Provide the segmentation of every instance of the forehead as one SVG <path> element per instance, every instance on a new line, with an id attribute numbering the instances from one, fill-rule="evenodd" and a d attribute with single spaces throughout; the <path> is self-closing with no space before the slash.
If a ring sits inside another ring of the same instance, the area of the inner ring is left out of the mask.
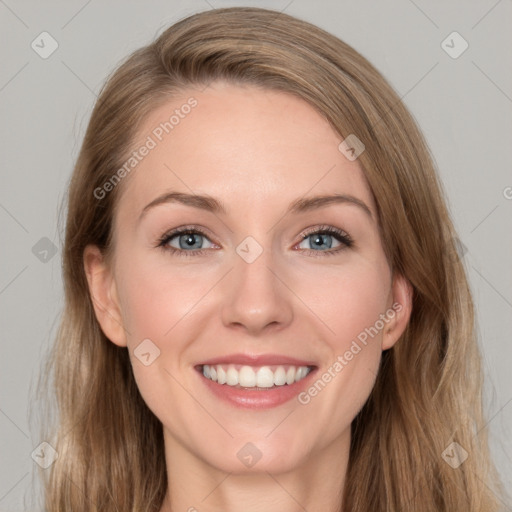
<path id="1" fill-rule="evenodd" d="M 207 194 L 217 198 L 238 213 L 251 207 L 268 209 L 280 208 L 303 196 L 337 193 L 354 195 L 364 201 L 374 211 L 372 196 L 361 168 L 357 161 L 350 161 L 337 149 L 342 139 L 331 127 L 327 120 L 305 101 L 288 93 L 254 87 L 215 82 L 202 91 L 194 88 L 184 90 L 154 110 L 144 122 L 133 145 L 136 151 L 145 145 L 151 149 L 139 153 L 136 165 L 125 185 L 119 207 L 119 214 L 125 216 L 137 214 L 156 196 L 170 190 L 188 193 Z"/>

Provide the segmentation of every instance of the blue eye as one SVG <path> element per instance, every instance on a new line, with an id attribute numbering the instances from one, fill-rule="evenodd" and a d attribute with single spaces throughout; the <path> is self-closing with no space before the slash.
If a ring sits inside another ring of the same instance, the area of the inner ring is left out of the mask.
<path id="1" fill-rule="evenodd" d="M 158 241 L 157 246 L 168 252 L 181 256 L 196 256 L 205 255 L 214 245 L 203 231 L 197 228 L 189 226 L 184 226 L 173 230 L 163 235 Z M 307 233 L 302 235 L 302 239 L 298 247 L 307 253 L 315 256 L 336 254 L 345 249 L 353 246 L 353 241 L 347 233 L 331 226 L 318 226 L 311 230 Z M 312 248 L 306 248 L 300 247 L 307 240 Z M 204 246 L 205 239 L 209 245 Z"/>
<path id="2" fill-rule="evenodd" d="M 186 256 L 202 254 L 204 253 L 202 245 L 204 239 L 208 240 L 207 236 L 201 230 L 184 227 L 186 228 L 178 228 L 169 233 L 164 234 L 159 241 L 158 246 L 175 254 Z M 211 248 L 213 244 L 209 244 L 211 245 L 205 248 Z"/>
<path id="3" fill-rule="evenodd" d="M 299 245 L 299 246 L 306 241 L 309 242 L 311 249 L 305 248 L 306 251 L 311 252 L 319 252 L 331 255 L 335 254 L 344 249 L 352 246 L 353 242 L 348 234 L 336 228 L 329 226 L 316 227 L 315 230 L 303 235 L 303 239 Z M 333 246 L 333 239 L 338 244 Z"/>

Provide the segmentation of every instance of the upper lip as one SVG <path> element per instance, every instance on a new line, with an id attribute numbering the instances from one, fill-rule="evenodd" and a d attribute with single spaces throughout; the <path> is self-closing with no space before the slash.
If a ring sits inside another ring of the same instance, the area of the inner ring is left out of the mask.
<path id="1" fill-rule="evenodd" d="M 274 354 L 262 354 L 260 355 L 244 354 L 239 353 L 216 357 L 205 361 L 201 362 L 199 366 L 203 365 L 232 364 L 236 364 L 252 366 L 281 365 L 306 366 L 316 366 L 312 361 L 302 360 L 284 355 Z"/>

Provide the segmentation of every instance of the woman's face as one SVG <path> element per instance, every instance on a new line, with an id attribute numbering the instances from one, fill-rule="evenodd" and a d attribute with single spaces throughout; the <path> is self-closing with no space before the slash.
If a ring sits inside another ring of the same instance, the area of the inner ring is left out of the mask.
<path id="1" fill-rule="evenodd" d="M 190 460 L 232 473 L 256 471 L 282 472 L 312 464 L 321 457 L 339 458 L 340 450 L 348 450 L 351 422 L 366 401 L 373 386 L 383 349 L 391 348 L 406 327 L 410 306 L 407 282 L 392 275 L 379 238 L 376 207 L 357 159 L 348 159 L 339 148 L 341 140 L 326 120 L 305 102 L 287 93 L 215 82 L 204 90 L 190 89 L 156 109 L 144 123 L 134 147 L 136 161 L 129 163 L 115 218 L 114 260 L 109 268 L 94 247 L 88 247 L 84 259 L 98 318 L 107 337 L 117 345 L 128 347 L 136 382 L 147 405 L 163 424 L 167 455 L 179 462 Z M 172 233 L 186 227 L 187 234 Z"/>

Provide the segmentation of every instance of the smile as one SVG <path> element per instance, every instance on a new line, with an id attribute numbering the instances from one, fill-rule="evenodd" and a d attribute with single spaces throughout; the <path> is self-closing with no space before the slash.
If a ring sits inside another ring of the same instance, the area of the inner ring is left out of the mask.
<path id="1" fill-rule="evenodd" d="M 290 385 L 301 380 L 307 376 L 313 368 L 309 366 L 277 365 L 271 365 L 256 367 L 245 365 L 238 365 L 232 364 L 226 365 L 219 364 L 215 365 L 203 365 L 202 370 L 204 377 L 218 383 L 218 384 L 241 388 L 246 388 L 267 389 L 281 386 Z"/>
<path id="2" fill-rule="evenodd" d="M 195 366 L 197 374 L 213 397 L 238 408 L 251 409 L 266 409 L 278 406 L 290 401 L 298 396 L 311 382 L 319 367 L 311 361 L 302 360 L 282 355 L 260 355 L 232 354 L 230 355 L 209 360 Z"/>

